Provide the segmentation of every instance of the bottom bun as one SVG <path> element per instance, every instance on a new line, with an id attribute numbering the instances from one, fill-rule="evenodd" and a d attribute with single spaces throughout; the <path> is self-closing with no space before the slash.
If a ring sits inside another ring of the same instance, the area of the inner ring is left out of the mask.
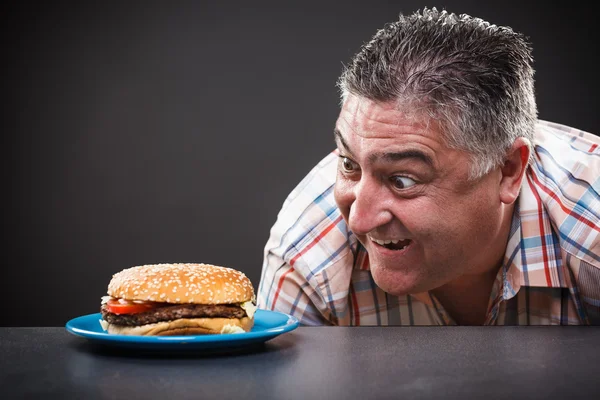
<path id="1" fill-rule="evenodd" d="M 233 332 L 239 328 L 248 333 L 254 325 L 254 318 L 243 317 L 245 318 L 202 318 L 180 319 L 170 321 L 166 321 L 139 326 L 125 326 L 108 324 L 107 330 L 109 334 L 131 335 L 156 336 L 188 335 L 217 334 Z"/>

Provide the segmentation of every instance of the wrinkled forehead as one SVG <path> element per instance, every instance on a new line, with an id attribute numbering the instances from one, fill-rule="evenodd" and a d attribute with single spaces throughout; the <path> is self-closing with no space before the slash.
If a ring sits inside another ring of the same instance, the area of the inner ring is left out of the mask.
<path id="1" fill-rule="evenodd" d="M 397 101 L 381 102 L 353 95 L 349 95 L 342 105 L 338 119 L 336 123 L 336 128 L 342 131 L 352 130 L 345 134 L 355 134 L 365 138 L 373 135 L 384 136 L 392 136 L 402 131 L 423 134 L 443 140 L 444 136 L 442 126 L 438 119 L 431 115 L 425 107 L 414 102 L 409 104 Z"/>

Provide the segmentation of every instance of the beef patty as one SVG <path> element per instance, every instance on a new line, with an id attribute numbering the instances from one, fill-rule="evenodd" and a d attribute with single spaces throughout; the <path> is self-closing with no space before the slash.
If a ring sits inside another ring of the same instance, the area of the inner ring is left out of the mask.
<path id="1" fill-rule="evenodd" d="M 111 324 L 126 326 L 137 326 L 183 318 L 242 318 L 246 316 L 246 311 L 237 305 L 213 305 L 191 304 L 167 305 L 136 314 L 115 314 L 108 311 L 103 304 L 101 308 L 101 313 L 104 320 Z"/>

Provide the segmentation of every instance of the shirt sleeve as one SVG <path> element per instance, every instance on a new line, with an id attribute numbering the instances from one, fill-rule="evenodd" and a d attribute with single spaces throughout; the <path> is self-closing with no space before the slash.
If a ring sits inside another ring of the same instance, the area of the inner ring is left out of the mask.
<path id="1" fill-rule="evenodd" d="M 278 311 L 295 316 L 304 325 L 337 325 L 338 309 L 345 306 L 343 298 L 348 289 L 349 276 L 352 265 L 352 255 L 346 227 L 335 202 L 333 192 L 337 161 L 337 155 L 333 151 L 316 166 L 310 172 L 287 197 L 270 232 L 264 251 L 264 256 L 257 296 L 257 306 L 262 309 Z M 349 265 L 349 272 L 339 273 L 338 268 L 347 269 L 345 265 Z"/>
<path id="2" fill-rule="evenodd" d="M 318 300 L 320 296 L 301 273 L 280 257 L 272 252 L 268 252 L 264 260 L 257 298 L 257 304 L 258 308 L 282 312 L 296 317 L 302 325 L 333 325 L 324 315 L 330 315 L 324 302 Z"/>

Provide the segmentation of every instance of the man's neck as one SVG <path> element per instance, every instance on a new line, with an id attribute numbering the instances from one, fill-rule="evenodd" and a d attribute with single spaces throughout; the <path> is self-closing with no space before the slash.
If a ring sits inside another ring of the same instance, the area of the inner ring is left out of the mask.
<path id="1" fill-rule="evenodd" d="M 432 292 L 448 313 L 458 325 L 483 325 L 486 319 L 492 287 L 496 277 L 497 269 L 483 276 L 467 276 L 435 289 Z"/>
<path id="2" fill-rule="evenodd" d="M 480 253 L 481 257 L 476 257 L 472 260 L 473 266 L 471 272 L 431 291 L 458 325 L 482 325 L 486 319 L 492 288 L 499 270 L 503 264 L 514 210 L 514 203 L 505 207 L 500 228 L 496 238 L 490 242 L 490 247 Z"/>

